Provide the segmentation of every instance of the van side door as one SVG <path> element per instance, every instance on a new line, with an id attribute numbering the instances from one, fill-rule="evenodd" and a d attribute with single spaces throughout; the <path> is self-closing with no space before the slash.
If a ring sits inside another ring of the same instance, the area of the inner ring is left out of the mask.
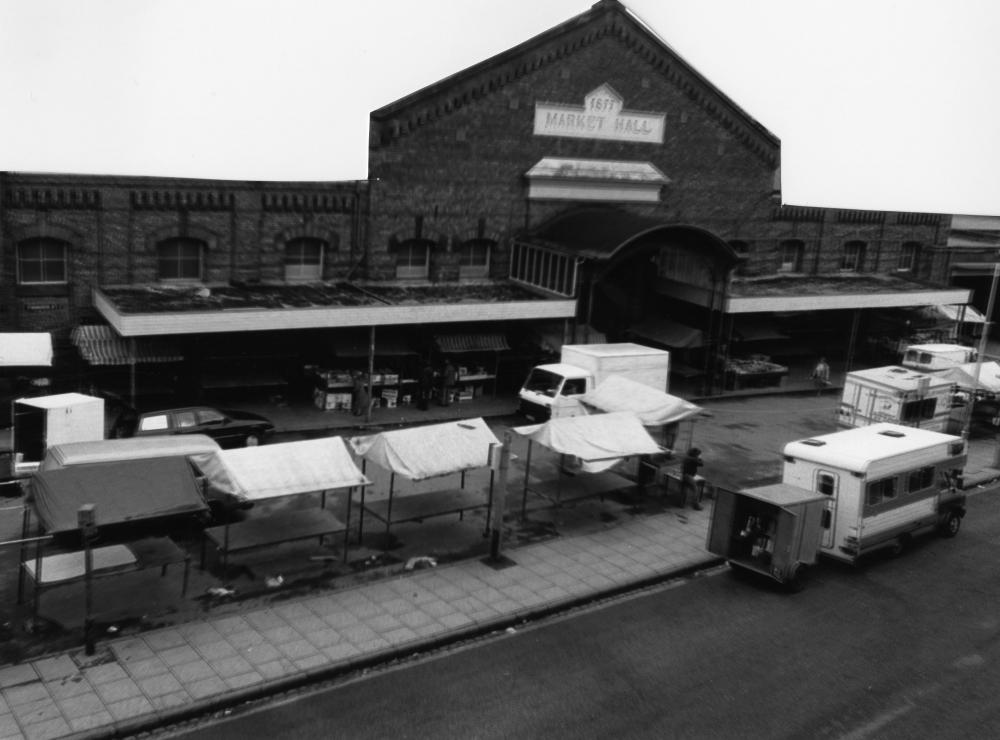
<path id="1" fill-rule="evenodd" d="M 835 540 L 837 506 L 839 493 L 839 475 L 833 471 L 817 470 L 815 474 L 814 488 L 815 492 L 823 495 L 827 498 L 821 522 L 822 531 L 820 541 L 821 547 L 826 548 L 833 547 Z"/>

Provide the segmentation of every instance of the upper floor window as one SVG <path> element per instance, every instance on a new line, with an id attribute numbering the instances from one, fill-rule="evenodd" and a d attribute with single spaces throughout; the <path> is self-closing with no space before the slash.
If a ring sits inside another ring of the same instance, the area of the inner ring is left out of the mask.
<path id="1" fill-rule="evenodd" d="M 199 280 L 202 278 L 204 242 L 194 239 L 179 237 L 163 241 L 158 244 L 158 275 L 160 280 L 169 281 Z"/>
<path id="2" fill-rule="evenodd" d="M 18 244 L 17 253 L 18 284 L 67 283 L 67 244 L 60 240 L 42 237 L 25 240 Z"/>
<path id="3" fill-rule="evenodd" d="M 426 278 L 429 273 L 430 242 L 420 240 L 410 240 L 399 244 L 396 248 L 396 276 L 400 279 L 415 279 Z"/>
<path id="4" fill-rule="evenodd" d="M 801 272 L 804 247 L 803 243 L 798 240 L 784 240 L 780 246 L 780 255 L 779 272 Z"/>
<path id="5" fill-rule="evenodd" d="M 917 266 L 919 250 L 919 245 L 913 242 L 903 243 L 901 247 L 897 269 L 900 271 L 905 271 L 912 272 L 916 270 Z"/>
<path id="6" fill-rule="evenodd" d="M 488 277 L 489 271 L 492 247 L 492 241 L 483 239 L 469 240 L 461 245 L 459 251 L 459 278 L 479 278 Z"/>
<path id="7" fill-rule="evenodd" d="M 840 268 L 843 271 L 861 271 L 864 263 L 865 243 L 860 241 L 853 241 L 845 243 Z"/>
<path id="8" fill-rule="evenodd" d="M 318 281 L 322 279 L 325 244 L 321 239 L 303 237 L 291 240 L 287 244 L 285 250 L 285 281 Z"/>

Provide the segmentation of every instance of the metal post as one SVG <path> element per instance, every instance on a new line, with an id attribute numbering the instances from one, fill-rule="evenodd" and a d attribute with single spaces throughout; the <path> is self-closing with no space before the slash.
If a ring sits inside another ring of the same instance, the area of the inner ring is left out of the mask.
<path id="1" fill-rule="evenodd" d="M 369 340 L 368 363 L 367 390 L 368 399 L 365 414 L 365 418 L 366 422 L 370 422 L 372 418 L 372 404 L 374 393 L 373 379 L 374 373 L 375 337 L 375 325 L 370 326 Z"/>
<path id="2" fill-rule="evenodd" d="M 96 525 L 95 506 L 91 504 L 85 504 L 78 509 L 78 524 L 84 544 L 85 564 L 84 584 L 85 588 L 85 611 L 84 628 L 85 654 L 89 656 L 95 654 L 95 647 L 92 614 L 92 572 L 93 568 L 92 545 L 96 536 Z"/>
<path id="3" fill-rule="evenodd" d="M 498 492 L 493 492 L 492 499 L 493 509 L 490 514 L 491 538 L 491 559 L 498 562 L 501 558 L 501 549 L 506 496 L 512 438 L 512 432 L 508 429 L 504 434 L 504 444 L 491 444 L 491 461 L 496 459 L 495 453 L 499 452 L 498 467 Z"/>
<path id="4" fill-rule="evenodd" d="M 1000 260 L 994 266 L 987 308 L 974 369 L 972 394 L 964 413 L 962 435 L 966 440 L 969 436 L 972 416 L 978 389 L 983 358 L 986 348 L 994 307 L 998 281 L 1000 277 Z"/>

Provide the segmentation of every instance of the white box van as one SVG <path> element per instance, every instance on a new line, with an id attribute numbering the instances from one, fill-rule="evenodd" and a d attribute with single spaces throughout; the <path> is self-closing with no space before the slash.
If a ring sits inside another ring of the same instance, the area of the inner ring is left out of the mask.
<path id="1" fill-rule="evenodd" d="M 881 422 L 896 423 L 944 432 L 950 431 L 953 400 L 958 385 L 949 377 L 921 372 L 899 366 L 886 366 L 849 372 L 846 376 L 837 418 L 838 425 L 846 427 L 859 427 Z"/>

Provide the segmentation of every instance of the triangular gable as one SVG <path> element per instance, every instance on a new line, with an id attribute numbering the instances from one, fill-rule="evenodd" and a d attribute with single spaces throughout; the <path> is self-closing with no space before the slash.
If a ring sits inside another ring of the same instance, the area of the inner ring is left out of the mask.
<path id="1" fill-rule="evenodd" d="M 617 0 L 600 0 L 588 10 L 510 49 L 408 95 L 371 113 L 371 145 L 375 148 L 449 115 L 480 98 L 500 91 L 508 85 L 523 84 L 522 78 L 553 65 L 564 64 L 567 57 L 610 35 L 621 40 L 624 47 L 684 92 L 686 98 L 732 133 L 735 138 L 772 166 L 777 166 L 780 156 L 779 139 L 698 72 L 664 41 Z"/>

